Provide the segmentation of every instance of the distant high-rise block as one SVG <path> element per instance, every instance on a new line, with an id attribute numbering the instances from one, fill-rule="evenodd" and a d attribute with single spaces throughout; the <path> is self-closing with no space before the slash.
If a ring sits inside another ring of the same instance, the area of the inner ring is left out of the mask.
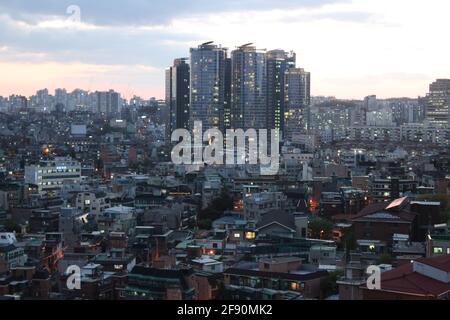
<path id="1" fill-rule="evenodd" d="M 429 93 L 427 96 L 426 115 L 426 119 L 429 123 L 443 126 L 448 127 L 449 123 L 450 111 L 449 107 L 450 99 L 450 79 L 439 79 L 430 84 Z"/>
<path id="2" fill-rule="evenodd" d="M 224 129 L 228 129 L 231 128 L 231 82 L 232 84 L 231 75 L 231 58 L 226 58 L 225 63 L 225 87 L 224 114 Z"/>
<path id="3" fill-rule="evenodd" d="M 266 93 L 267 87 L 267 76 L 266 53 L 264 50 L 258 50 L 250 44 L 239 47 L 231 53 L 231 72 L 232 76 L 231 91 L 231 124 L 232 128 L 241 128 L 246 129 L 250 128 L 261 129 L 267 129 L 267 97 Z"/>
<path id="4" fill-rule="evenodd" d="M 366 112 L 368 112 L 377 111 L 378 107 L 377 95 L 371 95 L 364 98 L 364 107 Z"/>
<path id="5" fill-rule="evenodd" d="M 289 53 L 282 50 L 272 50 L 267 52 L 267 127 L 270 129 L 277 128 L 284 131 L 285 96 L 285 71 L 291 68 L 295 68 L 296 62 L 296 56 L 294 52 Z"/>
<path id="6" fill-rule="evenodd" d="M 286 71 L 285 76 L 285 136 L 290 137 L 294 133 L 304 133 L 309 130 L 310 116 L 310 73 L 300 68 L 292 68 Z"/>
<path id="7" fill-rule="evenodd" d="M 97 91 L 96 93 L 97 103 L 97 112 L 100 113 L 110 116 L 117 115 L 120 111 L 120 94 L 114 91 L 115 90 L 110 90 L 108 91 L 101 92 Z"/>
<path id="8" fill-rule="evenodd" d="M 189 129 L 189 107 L 190 85 L 190 67 L 187 58 L 174 59 L 174 64 L 166 70 L 166 104 L 168 115 L 168 120 L 166 124 L 167 136 L 168 141 L 170 141 L 170 137 L 173 131 L 180 128 Z"/>
<path id="9" fill-rule="evenodd" d="M 215 45 L 211 42 L 207 42 L 195 48 L 191 48 L 190 53 L 191 70 L 190 79 L 190 111 L 189 124 L 192 129 L 195 121 L 202 121 L 203 129 L 218 128 L 223 130 L 225 126 L 225 111 L 227 96 L 227 78 L 226 74 L 227 66 L 227 49 Z"/>

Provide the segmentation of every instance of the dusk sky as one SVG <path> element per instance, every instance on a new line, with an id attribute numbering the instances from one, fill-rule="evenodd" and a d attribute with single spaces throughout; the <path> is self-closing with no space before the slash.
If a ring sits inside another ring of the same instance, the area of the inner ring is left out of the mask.
<path id="1" fill-rule="evenodd" d="M 32 95 L 37 89 L 48 88 L 52 94 L 55 88 L 97 90 L 114 89 L 122 93 L 128 98 L 135 94 L 144 98 L 164 96 L 164 69 L 171 64 L 174 58 L 188 56 L 190 47 L 212 40 L 231 49 L 242 44 L 252 42 L 259 48 L 294 50 L 297 54 L 297 65 L 312 73 L 312 95 L 333 95 L 339 98 L 362 98 L 373 93 L 381 97 L 416 97 L 427 92 L 429 83 L 438 78 L 448 78 L 450 74 L 450 43 L 448 39 L 450 2 L 446 0 L 272 0 L 226 0 L 222 1 L 198 0 L 187 1 L 173 0 L 158 1 L 142 0 L 115 1 L 109 0 L 13 0 L 0 0 L 0 95 L 6 96 L 13 93 Z M 81 10 L 81 19 L 78 23 L 65 10 L 71 5 L 77 5 Z"/>

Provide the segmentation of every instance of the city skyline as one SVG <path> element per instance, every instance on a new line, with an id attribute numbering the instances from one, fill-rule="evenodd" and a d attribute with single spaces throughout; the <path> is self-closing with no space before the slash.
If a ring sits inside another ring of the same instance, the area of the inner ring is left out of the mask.
<path id="1" fill-rule="evenodd" d="M 449 23 L 445 16 L 449 5 L 446 1 L 435 0 L 427 3 L 400 0 L 395 2 L 366 0 L 358 1 L 285 1 L 274 4 L 269 1 L 248 1 L 241 3 L 229 1 L 225 4 L 211 4 L 200 1 L 191 4 L 174 1 L 163 4 L 131 1 L 126 7 L 101 1 L 91 4 L 86 1 L 62 1 L 57 4 L 50 1 L 40 1 L 35 6 L 19 0 L 12 3 L 0 0 L 0 26 L 0 70 L 9 76 L 0 79 L 0 95 L 7 96 L 14 93 L 29 96 L 45 86 L 51 91 L 62 86 L 70 91 L 80 87 L 91 91 L 115 89 L 129 99 L 133 96 L 164 98 L 164 71 L 175 57 L 189 56 L 189 49 L 211 39 L 231 51 L 245 43 L 252 42 L 259 48 L 292 50 L 296 52 L 298 64 L 314 74 L 311 85 L 313 95 L 335 96 L 342 99 L 359 99 L 375 93 L 379 98 L 424 96 L 430 83 L 437 78 L 445 78 L 450 69 L 444 62 L 449 52 L 448 44 L 440 40 Z M 71 5 L 79 5 L 81 21 L 71 21 L 66 9 Z"/>
<path id="2" fill-rule="evenodd" d="M 450 300 L 450 66 L 447 62 L 450 50 L 446 35 L 450 28 L 449 0 L 227 0 L 219 2 L 208 0 L 37 0 L 0 1 L 0 301 L 118 301 L 144 301 L 146 306 L 164 307 L 164 316 L 205 318 L 278 316 L 289 305 L 336 301 L 412 300 Z M 133 315 L 134 308 L 122 308 L 125 316 Z"/>

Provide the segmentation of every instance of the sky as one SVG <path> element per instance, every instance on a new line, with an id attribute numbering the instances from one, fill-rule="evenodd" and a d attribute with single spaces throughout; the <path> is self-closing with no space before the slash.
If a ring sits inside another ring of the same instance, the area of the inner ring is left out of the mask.
<path id="1" fill-rule="evenodd" d="M 137 95 L 143 98 L 164 98 L 164 71 L 177 57 L 188 57 L 190 48 L 210 40 L 230 49 L 252 41 L 258 48 L 294 50 L 297 54 L 297 66 L 311 72 L 312 82 L 311 87 L 312 95 L 321 95 L 360 99 L 373 93 L 382 98 L 395 97 L 414 97 L 426 95 L 429 84 L 436 78 L 450 78 L 450 43 L 448 35 L 450 28 L 450 0 L 228 0 L 224 1 L 194 0 L 187 1 L 175 0 L 156 1 L 152 0 L 13 0 L 0 0 L 0 95 L 5 96 L 15 93 L 30 96 L 38 89 L 47 88 L 52 92 L 56 88 L 63 87 L 69 90 L 80 88 L 93 91 L 115 89 L 128 98 Z"/>

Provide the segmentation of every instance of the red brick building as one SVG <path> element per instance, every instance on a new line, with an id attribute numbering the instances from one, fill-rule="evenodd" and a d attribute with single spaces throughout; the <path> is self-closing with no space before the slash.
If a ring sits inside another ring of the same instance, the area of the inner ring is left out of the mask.
<path id="1" fill-rule="evenodd" d="M 410 239 L 414 239 L 416 230 L 416 225 L 417 213 L 407 210 L 408 203 L 406 198 L 400 198 L 389 203 L 387 202 L 374 203 L 361 210 L 360 213 L 351 219 L 356 239 L 361 240 L 373 240 L 385 242 L 386 244 L 391 245 L 394 234 L 405 234 L 410 236 Z"/>

